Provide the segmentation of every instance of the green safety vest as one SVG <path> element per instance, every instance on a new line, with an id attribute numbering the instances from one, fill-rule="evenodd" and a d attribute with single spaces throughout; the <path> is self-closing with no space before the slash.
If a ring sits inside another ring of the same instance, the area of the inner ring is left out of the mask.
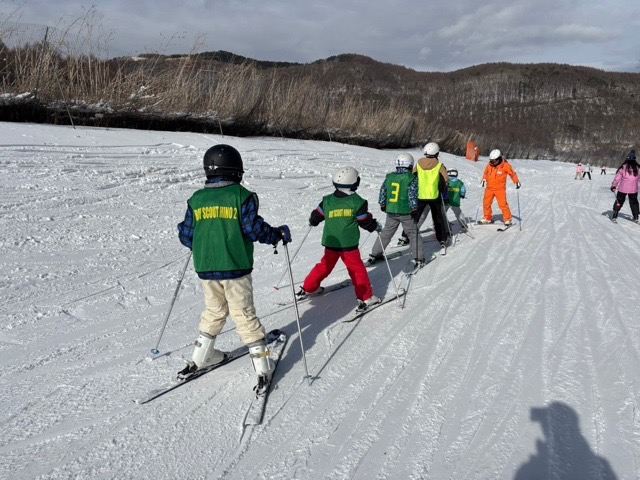
<path id="1" fill-rule="evenodd" d="M 461 190 L 463 185 L 462 181 L 456 178 L 449 179 L 448 188 L 448 205 L 455 207 L 460 207 L 461 201 Z"/>
<path id="2" fill-rule="evenodd" d="M 192 244 L 193 260 L 196 272 L 216 272 L 242 270 L 251 270 L 253 266 L 253 243 L 243 235 L 241 224 L 241 206 L 253 193 L 237 183 L 223 187 L 217 188 L 206 188 L 196 191 L 188 202 L 194 214 L 194 231 Z"/>
<path id="3" fill-rule="evenodd" d="M 422 200 L 432 200 L 438 198 L 439 192 L 439 179 L 441 164 L 439 161 L 434 168 L 429 170 L 422 169 L 419 163 L 417 164 L 418 184 L 418 198 Z"/>
<path id="4" fill-rule="evenodd" d="M 409 188 L 411 183 L 415 177 L 412 172 L 402 173 L 392 172 L 387 174 L 384 182 L 386 189 L 386 214 L 407 215 L 411 213 L 409 198 Z"/>
<path id="5" fill-rule="evenodd" d="M 325 220 L 322 239 L 322 245 L 329 248 L 346 249 L 357 248 L 359 243 L 360 233 L 356 217 L 356 213 L 362 208 L 366 201 L 356 193 L 343 197 L 338 197 L 333 194 L 323 197 L 322 206 L 324 212 Z"/>

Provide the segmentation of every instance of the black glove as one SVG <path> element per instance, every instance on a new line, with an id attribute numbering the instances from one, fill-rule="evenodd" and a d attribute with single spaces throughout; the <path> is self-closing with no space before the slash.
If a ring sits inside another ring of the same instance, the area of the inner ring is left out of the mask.
<path id="1" fill-rule="evenodd" d="M 410 215 L 413 220 L 417 223 L 418 222 L 420 218 L 419 211 L 417 210 L 413 210 Z"/>
<path id="2" fill-rule="evenodd" d="M 521 187 L 521 183 L 519 182 L 517 183 L 516 184 L 516 189 L 520 189 Z"/>
<path id="3" fill-rule="evenodd" d="M 610 188 L 611 192 L 615 192 L 616 191 L 616 187 L 615 186 L 611 186 Z"/>
<path id="4" fill-rule="evenodd" d="M 386 212 L 386 205 L 380 205 L 380 208 L 382 212 Z"/>
<path id="5" fill-rule="evenodd" d="M 309 219 L 309 225 L 313 227 L 314 227 L 318 225 L 324 220 L 324 216 L 320 213 L 319 213 L 317 209 L 314 209 L 311 213 Z"/>
<path id="6" fill-rule="evenodd" d="M 360 224 L 362 228 L 371 233 L 375 232 L 376 231 L 378 226 L 378 222 L 372 219 L 363 224 Z"/>
<path id="7" fill-rule="evenodd" d="M 376 222 L 376 232 L 378 232 L 378 233 L 382 231 L 383 227 L 379 222 Z"/>
<path id="8" fill-rule="evenodd" d="M 289 227 L 287 225 L 283 225 L 278 227 L 277 228 L 280 234 L 283 245 L 289 244 L 292 240 L 292 239 Z"/>

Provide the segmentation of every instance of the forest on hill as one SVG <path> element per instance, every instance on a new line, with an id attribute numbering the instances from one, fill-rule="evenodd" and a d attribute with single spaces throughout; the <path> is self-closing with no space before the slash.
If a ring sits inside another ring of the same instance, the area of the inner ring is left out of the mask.
<path id="1" fill-rule="evenodd" d="M 420 145 L 428 141 L 438 141 L 445 151 L 463 155 L 468 140 L 475 140 L 485 156 L 491 148 L 499 148 L 510 158 L 551 159 L 617 165 L 629 149 L 637 144 L 640 127 L 640 74 L 611 72 L 584 67 L 554 64 L 486 64 L 446 73 L 420 72 L 397 65 L 382 63 L 362 55 L 344 54 L 306 64 L 260 61 L 221 51 L 179 55 L 142 54 L 136 57 L 101 59 L 85 55 L 71 55 L 45 42 L 13 47 L 0 43 L 0 120 L 63 123 L 153 129 L 202 131 L 244 136 L 263 135 L 335 141 L 381 148 L 402 148 Z"/>

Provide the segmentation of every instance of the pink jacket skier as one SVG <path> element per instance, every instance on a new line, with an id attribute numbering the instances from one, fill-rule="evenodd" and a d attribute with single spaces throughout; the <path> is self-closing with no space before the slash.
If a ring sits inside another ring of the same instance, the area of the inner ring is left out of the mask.
<path id="1" fill-rule="evenodd" d="M 611 186 L 611 191 L 616 193 L 616 199 L 613 206 L 613 210 L 611 220 L 616 222 L 618 214 L 624 203 L 627 196 L 629 197 L 629 203 L 632 211 L 633 221 L 638 222 L 640 211 L 638 200 L 638 194 L 640 183 L 640 165 L 637 164 L 635 151 L 631 150 L 627 156 L 624 163 L 619 167 L 617 171 Z"/>
<path id="2" fill-rule="evenodd" d="M 626 163 L 617 171 L 611 186 L 619 192 L 627 194 L 637 194 L 639 190 L 640 176 L 637 172 L 634 173 L 633 169 Z"/>

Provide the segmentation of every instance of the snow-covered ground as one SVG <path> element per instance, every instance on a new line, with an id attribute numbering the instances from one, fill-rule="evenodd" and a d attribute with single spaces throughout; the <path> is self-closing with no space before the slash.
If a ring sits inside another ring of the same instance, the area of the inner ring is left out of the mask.
<path id="1" fill-rule="evenodd" d="M 254 374 L 248 359 L 241 359 L 145 406 L 133 401 L 171 378 L 189 356 L 202 303 L 201 287 L 190 267 L 159 350 L 172 353 L 154 361 L 145 360 L 156 341 L 188 252 L 177 240 L 176 225 L 182 218 L 188 196 L 202 184 L 201 156 L 206 148 L 221 141 L 236 146 L 245 157 L 245 185 L 260 195 L 262 216 L 273 225 L 290 224 L 294 236 L 293 251 L 306 231 L 309 212 L 331 188 L 330 175 L 339 165 L 353 165 L 362 173 L 361 193 L 382 221 L 376 198 L 384 173 L 391 170 L 395 153 L 332 143 L 263 138 L 243 139 L 200 134 L 98 129 L 0 123 L 0 478 L 13 479 L 562 479 L 640 479 L 640 314 L 639 301 L 640 227 L 622 218 L 616 226 L 602 214 L 611 208 L 610 175 L 575 182 L 573 164 L 513 160 L 523 184 L 520 196 L 524 226 L 499 234 L 494 226 L 473 228 L 474 240 L 461 234 L 457 246 L 418 273 L 402 310 L 391 303 L 353 323 L 342 323 L 356 305 L 350 287 L 301 305 L 303 337 L 312 383 L 306 382 L 293 309 L 276 306 L 290 297 L 290 289 L 273 290 L 285 267 L 283 254 L 263 245 L 256 247 L 255 292 L 258 310 L 267 328 L 282 328 L 291 335 L 262 426 L 242 428 L 243 415 L 251 399 Z M 462 209 L 473 218 L 481 202 L 480 176 L 484 165 L 443 153 L 445 166 L 457 169 L 470 190 Z M 313 230 L 292 267 L 298 281 L 321 256 L 319 228 Z M 385 264 L 369 270 L 377 295 L 394 291 Z M 230 320 L 218 344 L 230 350 L 240 343 Z M 390 261 L 398 281 L 408 258 L 404 256 Z M 337 268 L 327 284 L 347 278 L 343 268 Z M 424 235 L 427 252 L 437 250 L 431 234 Z M 516 193 L 510 188 L 511 206 L 517 215 Z M 363 231 L 364 257 L 372 242 Z"/>

